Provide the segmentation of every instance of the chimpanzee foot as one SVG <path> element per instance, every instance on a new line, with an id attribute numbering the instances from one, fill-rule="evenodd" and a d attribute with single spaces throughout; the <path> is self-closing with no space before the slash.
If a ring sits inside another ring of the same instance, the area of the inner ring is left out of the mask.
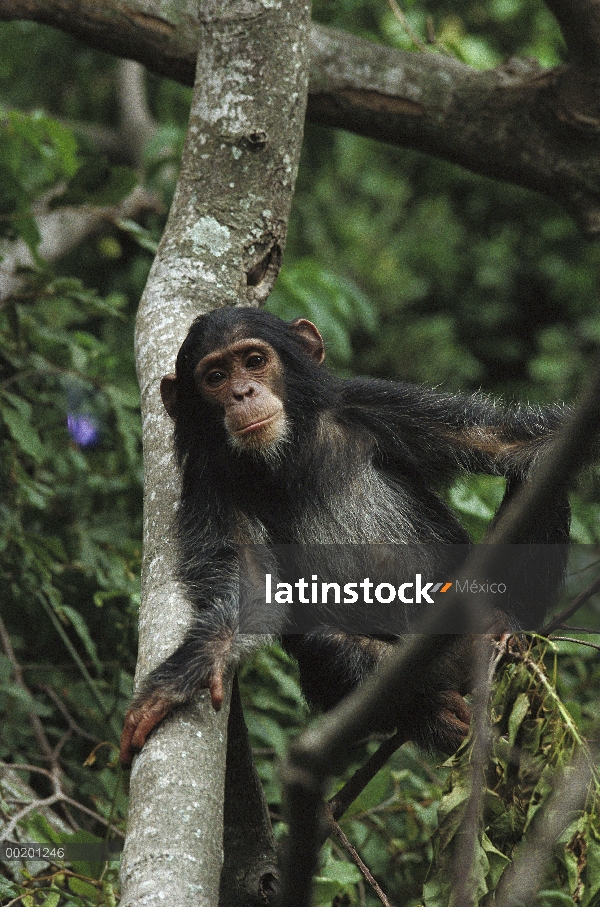
<path id="1" fill-rule="evenodd" d="M 138 707 L 130 708 L 127 713 L 121 738 L 120 751 L 120 762 L 125 767 L 129 767 L 135 754 L 141 750 L 149 734 L 166 716 L 171 711 L 176 703 L 155 693 L 148 698 Z"/>
<path id="2" fill-rule="evenodd" d="M 134 755 L 142 749 L 149 734 L 176 706 L 182 704 L 183 699 L 170 698 L 157 690 L 139 704 L 132 707 L 127 712 L 121 738 L 120 751 L 120 762 L 125 767 L 130 767 Z M 211 703 L 214 710 L 219 711 L 222 707 L 224 695 L 223 686 L 223 674 L 222 670 L 216 670 L 211 676 L 206 685 L 210 693 Z"/>
<path id="3" fill-rule="evenodd" d="M 433 744 L 440 751 L 449 755 L 455 752 L 467 736 L 469 731 L 472 714 L 470 709 L 461 694 L 453 690 L 439 694 L 440 706 L 434 721 L 433 734 Z"/>

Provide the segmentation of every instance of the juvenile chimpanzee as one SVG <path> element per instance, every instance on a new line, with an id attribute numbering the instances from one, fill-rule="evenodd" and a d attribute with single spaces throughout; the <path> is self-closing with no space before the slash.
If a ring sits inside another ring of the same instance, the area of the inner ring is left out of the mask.
<path id="1" fill-rule="evenodd" d="M 122 739 L 121 760 L 127 765 L 155 725 L 173 708 L 207 687 L 215 709 L 222 703 L 224 671 L 258 640 L 240 629 L 239 546 L 247 544 L 314 546 L 383 544 L 405 546 L 404 565 L 423 576 L 423 545 L 467 545 L 469 537 L 440 495 L 459 470 L 507 477 L 507 496 L 526 478 L 529 467 L 560 424 L 560 409 L 503 408 L 479 396 L 444 395 L 430 389 L 374 379 L 338 379 L 323 368 L 324 344 L 316 327 L 304 318 L 288 323 L 256 309 L 225 308 L 197 318 L 178 354 L 175 374 L 162 378 L 162 401 L 175 423 L 175 447 L 182 474 L 181 504 L 178 513 L 179 571 L 195 609 L 193 623 L 180 647 L 148 676 L 128 713 Z M 348 630 L 342 615 L 328 613 L 304 635 L 285 635 L 284 644 L 297 657 L 304 694 L 311 703 L 327 709 L 363 680 L 390 648 L 390 638 Z M 458 638 L 432 676 L 415 678 L 414 713 L 390 718 L 408 728 L 413 738 L 451 752 L 465 735 L 470 714 L 460 694 L 469 691 L 469 637 Z M 532 598 L 511 602 L 509 624 L 533 626 L 543 615 L 547 601 L 560 582 L 564 565 L 559 557 Z M 568 538 L 569 508 L 563 498 L 527 541 L 563 543 Z M 274 614 L 273 632 L 285 631 L 285 619 Z"/>

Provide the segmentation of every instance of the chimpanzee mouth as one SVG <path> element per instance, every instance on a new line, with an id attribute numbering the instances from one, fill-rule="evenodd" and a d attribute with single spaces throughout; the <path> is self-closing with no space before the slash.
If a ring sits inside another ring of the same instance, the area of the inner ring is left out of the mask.
<path id="1" fill-rule="evenodd" d="M 282 461 L 290 439 L 290 430 L 287 421 L 282 413 L 275 413 L 270 416 L 254 422 L 235 432 L 231 432 L 228 439 L 231 447 L 237 454 L 244 457 L 249 456 L 260 461 L 265 464 L 274 468 L 278 467 Z"/>
<path id="2" fill-rule="evenodd" d="M 238 430 L 235 430 L 234 433 L 236 436 L 240 436 L 252 433 L 253 432 L 258 431 L 270 425 L 278 415 L 278 413 L 274 413 L 262 419 L 251 423 Z"/>

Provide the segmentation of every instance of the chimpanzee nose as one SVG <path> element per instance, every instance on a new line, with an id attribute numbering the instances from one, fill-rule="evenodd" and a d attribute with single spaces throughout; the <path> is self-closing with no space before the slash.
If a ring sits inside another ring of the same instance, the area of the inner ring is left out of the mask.
<path id="1" fill-rule="evenodd" d="M 253 385 L 249 384 L 243 386 L 237 387 L 233 389 L 233 395 L 236 400 L 241 401 L 246 397 L 250 397 L 254 395 L 255 389 Z"/>

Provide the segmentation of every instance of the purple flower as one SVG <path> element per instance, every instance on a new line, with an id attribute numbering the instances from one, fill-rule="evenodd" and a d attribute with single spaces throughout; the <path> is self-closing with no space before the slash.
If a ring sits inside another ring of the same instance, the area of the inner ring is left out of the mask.
<path id="1" fill-rule="evenodd" d="M 99 435 L 99 427 L 96 419 L 92 416 L 88 414 L 77 414 L 69 413 L 67 416 L 67 424 L 68 430 L 72 438 L 79 446 L 84 447 L 93 446 L 97 442 Z"/>

